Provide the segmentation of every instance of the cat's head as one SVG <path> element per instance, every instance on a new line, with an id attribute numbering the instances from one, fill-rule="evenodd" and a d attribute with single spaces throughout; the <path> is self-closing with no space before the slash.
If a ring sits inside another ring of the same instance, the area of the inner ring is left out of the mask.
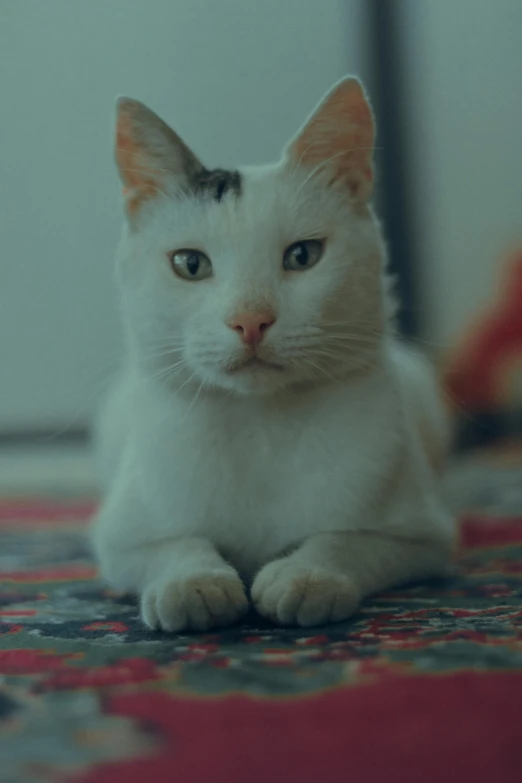
<path id="1" fill-rule="evenodd" d="M 328 381 L 372 363 L 386 329 L 388 305 L 383 272 L 383 251 L 378 228 L 369 204 L 373 181 L 374 122 L 367 99 L 357 79 L 347 77 L 333 88 L 288 146 L 278 164 L 230 171 L 206 169 L 174 131 L 142 104 L 123 97 L 118 104 L 116 160 L 123 183 L 127 223 L 118 258 L 118 277 L 132 354 L 140 366 L 174 388 L 215 387 L 242 393 L 270 393 L 286 387 Z"/>

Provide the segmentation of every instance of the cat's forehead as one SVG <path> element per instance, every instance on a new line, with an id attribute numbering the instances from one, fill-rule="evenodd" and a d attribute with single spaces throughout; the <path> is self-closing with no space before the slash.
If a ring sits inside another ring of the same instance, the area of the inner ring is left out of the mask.
<path id="1" fill-rule="evenodd" d="M 242 185 L 241 194 L 247 202 L 271 194 L 273 198 L 290 190 L 295 190 L 301 178 L 294 168 L 287 167 L 280 162 L 272 164 L 240 166 L 239 171 Z"/>
<path id="2" fill-rule="evenodd" d="M 310 172 L 305 169 L 290 167 L 282 163 L 242 167 L 235 170 L 217 169 L 204 171 L 196 188 L 195 183 L 191 194 L 180 199 L 175 193 L 155 207 L 151 205 L 151 221 L 145 228 L 147 234 L 151 231 L 166 235 L 165 240 L 169 242 L 179 239 L 182 243 L 209 243 L 226 246 L 230 243 L 255 244 L 273 238 L 274 242 L 291 241 L 307 236 L 323 235 L 329 226 L 339 218 L 340 203 L 338 198 L 326 188 L 319 178 L 309 176 Z"/>
<path id="3" fill-rule="evenodd" d="M 288 230 L 292 235 L 299 226 L 295 226 L 296 222 L 302 226 L 310 219 L 308 205 L 310 201 L 310 191 L 302 186 L 304 176 L 297 174 L 280 164 L 273 165 L 243 166 L 237 171 L 238 179 L 237 187 L 229 188 L 220 199 L 214 198 L 208 203 L 207 215 L 212 228 L 227 230 L 232 234 L 250 235 L 254 239 L 272 235 L 276 237 Z"/>
<path id="4" fill-rule="evenodd" d="M 235 191 L 230 191 L 221 202 L 213 201 L 212 212 L 217 219 L 227 211 L 230 225 L 256 230 L 310 234 L 318 233 L 326 223 L 330 224 L 338 220 L 341 213 L 346 217 L 346 205 L 339 196 L 326 186 L 325 181 L 306 168 L 289 166 L 284 161 L 275 164 L 252 166 L 241 166 L 237 172 L 240 179 L 240 185 Z"/>
<path id="5" fill-rule="evenodd" d="M 237 175 L 235 186 L 227 189 L 223 198 L 212 198 L 211 210 L 217 215 L 227 211 L 239 221 L 247 221 L 249 225 L 271 221 L 274 225 L 301 216 L 306 220 L 311 214 L 320 212 L 324 207 L 330 208 L 336 200 L 332 193 L 328 192 L 320 178 L 309 176 L 310 172 L 306 168 L 288 166 L 283 162 L 272 164 L 241 166 L 234 172 L 228 172 L 229 176 Z"/>

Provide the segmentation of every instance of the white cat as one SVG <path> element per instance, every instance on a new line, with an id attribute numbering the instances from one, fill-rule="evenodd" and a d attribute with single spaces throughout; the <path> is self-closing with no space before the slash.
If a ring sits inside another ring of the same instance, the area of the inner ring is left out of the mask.
<path id="1" fill-rule="evenodd" d="M 117 257 L 117 277 L 127 338 L 127 366 L 99 418 L 98 441 L 107 493 L 94 527 L 94 543 L 102 574 L 117 588 L 139 594 L 144 623 L 170 631 L 210 628 L 234 623 L 247 611 L 249 595 L 259 613 L 279 623 L 307 626 L 348 618 L 365 596 L 401 582 L 445 573 L 455 527 L 439 496 L 437 473 L 445 452 L 446 425 L 431 373 L 425 362 L 395 341 L 391 324 L 394 307 L 384 269 L 385 255 L 379 227 L 369 204 L 372 188 L 373 115 L 357 79 L 346 78 L 335 86 L 287 148 L 279 164 L 231 172 L 206 169 L 170 128 L 142 104 L 125 98 L 118 105 L 116 158 L 125 189 L 127 224 Z"/>

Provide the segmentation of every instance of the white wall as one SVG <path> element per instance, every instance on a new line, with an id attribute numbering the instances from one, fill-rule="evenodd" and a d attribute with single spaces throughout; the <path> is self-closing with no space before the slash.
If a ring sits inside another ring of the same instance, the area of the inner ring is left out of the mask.
<path id="1" fill-rule="evenodd" d="M 119 332 L 111 279 L 112 259 L 120 228 L 119 188 L 112 164 L 111 129 L 114 96 L 124 93 L 143 100 L 175 126 L 209 165 L 227 165 L 273 159 L 325 90 L 345 72 L 362 70 L 360 0 L 80 0 L 19 0 L 0 4 L 0 89 L 2 113 L 0 155 L 0 429 L 86 422 L 99 393 L 109 365 L 118 358 Z"/>
<path id="2" fill-rule="evenodd" d="M 415 168 L 416 211 L 423 294 L 422 312 L 426 335 L 444 346 L 466 325 L 474 312 L 488 301 L 494 290 L 498 264 L 512 245 L 522 248 L 522 0 L 400 0 L 403 17 L 403 40 L 409 42 L 406 51 L 409 121 L 412 161 Z"/>

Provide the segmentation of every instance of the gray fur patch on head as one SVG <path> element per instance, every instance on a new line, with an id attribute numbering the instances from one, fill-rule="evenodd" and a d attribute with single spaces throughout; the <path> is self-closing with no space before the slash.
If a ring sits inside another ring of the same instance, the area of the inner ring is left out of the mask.
<path id="1" fill-rule="evenodd" d="M 203 168 L 191 174 L 190 181 L 197 195 L 209 196 L 219 202 L 227 192 L 232 191 L 236 197 L 240 195 L 241 189 L 241 176 L 238 171 L 231 171 L 220 169 L 208 170 Z"/>

